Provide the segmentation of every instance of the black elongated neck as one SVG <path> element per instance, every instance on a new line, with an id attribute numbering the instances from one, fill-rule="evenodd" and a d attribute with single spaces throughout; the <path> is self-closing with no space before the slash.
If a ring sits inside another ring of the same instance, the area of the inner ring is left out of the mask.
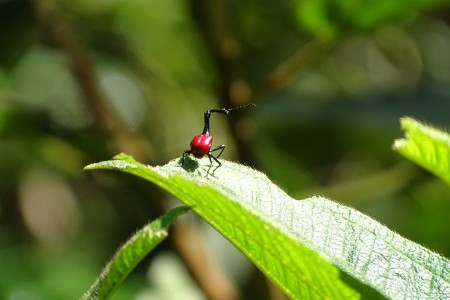
<path id="1" fill-rule="evenodd" d="M 207 110 L 204 114 L 204 128 L 202 134 L 208 134 L 209 136 L 210 130 L 210 125 L 209 121 L 211 114 L 210 110 Z"/>
<path id="2" fill-rule="evenodd" d="M 204 114 L 204 127 L 203 134 L 209 134 L 210 130 L 210 125 L 209 121 L 210 119 L 211 113 L 221 113 L 227 115 L 229 114 L 229 110 L 231 109 L 227 109 L 223 108 L 224 109 L 211 109 L 207 110 Z"/>

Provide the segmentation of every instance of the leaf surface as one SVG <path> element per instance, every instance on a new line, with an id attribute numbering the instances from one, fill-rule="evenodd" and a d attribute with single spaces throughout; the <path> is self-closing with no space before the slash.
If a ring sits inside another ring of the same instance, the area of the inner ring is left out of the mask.
<path id="1" fill-rule="evenodd" d="M 274 184 L 263 174 L 250 168 L 222 160 L 222 166 L 215 171 L 214 176 L 205 174 L 210 162 L 206 159 L 196 161 L 188 159 L 182 168 L 179 160 L 174 160 L 161 167 L 145 166 L 134 161 L 131 157 L 121 154 L 113 160 L 90 165 L 86 169 L 116 169 L 140 176 L 162 187 L 188 205 L 235 245 L 292 299 L 350 299 L 360 297 L 357 293 L 342 282 L 337 269 L 325 261 L 330 262 L 362 282 L 371 286 L 387 297 L 395 299 L 422 299 L 426 298 L 445 299 L 450 297 L 450 265 L 448 260 L 433 252 L 398 235 L 369 217 L 355 210 L 321 197 L 312 197 L 300 201 L 291 198 Z"/>

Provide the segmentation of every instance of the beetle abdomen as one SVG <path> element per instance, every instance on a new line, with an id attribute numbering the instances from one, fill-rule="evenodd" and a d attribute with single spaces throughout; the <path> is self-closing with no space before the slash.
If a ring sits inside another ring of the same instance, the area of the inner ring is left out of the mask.
<path id="1" fill-rule="evenodd" d="M 207 134 L 201 134 L 194 137 L 191 142 L 191 151 L 193 155 L 197 158 L 201 158 L 208 153 L 210 149 L 212 144 L 213 138 L 211 135 Z"/>

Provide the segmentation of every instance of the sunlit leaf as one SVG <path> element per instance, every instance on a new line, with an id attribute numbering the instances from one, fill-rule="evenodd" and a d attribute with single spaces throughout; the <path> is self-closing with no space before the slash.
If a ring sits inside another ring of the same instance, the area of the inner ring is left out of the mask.
<path id="1" fill-rule="evenodd" d="M 393 147 L 395 151 L 396 151 L 428 170 L 449 184 L 450 184 L 450 135 L 447 133 L 425 125 L 411 118 L 401 118 L 401 124 L 406 133 L 406 138 L 396 140 Z"/>
<path id="2" fill-rule="evenodd" d="M 182 168 L 179 160 L 174 160 L 161 167 L 145 166 L 122 154 L 113 160 L 90 165 L 87 169 L 116 169 L 140 176 L 162 187 L 188 205 L 227 238 L 248 257 L 292 299 L 341 299 L 358 298 L 357 294 L 340 281 L 338 270 L 323 260 L 327 260 L 362 282 L 371 286 L 387 297 L 407 299 L 444 299 L 450 297 L 450 264 L 448 260 L 400 236 L 372 219 L 357 211 L 321 197 L 313 197 L 299 201 L 291 198 L 275 185 L 263 174 L 250 168 L 226 161 L 215 171 L 214 176 L 207 175 L 209 161 L 205 159 L 197 161 L 187 160 Z"/>
<path id="3" fill-rule="evenodd" d="M 363 30 L 369 30 L 384 23 L 394 21 L 417 11 L 431 9 L 449 3 L 447 0 L 421 0 L 401 1 L 379 0 L 298 0 L 297 13 L 297 17 L 300 25 L 306 30 L 324 39 L 334 38 L 338 34 L 346 31 Z"/>

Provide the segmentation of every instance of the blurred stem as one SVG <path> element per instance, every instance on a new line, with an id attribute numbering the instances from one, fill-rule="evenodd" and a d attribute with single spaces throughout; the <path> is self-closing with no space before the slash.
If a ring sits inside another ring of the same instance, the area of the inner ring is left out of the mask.
<path id="1" fill-rule="evenodd" d="M 194 17 L 204 38 L 216 65 L 218 70 L 219 85 L 218 92 L 221 104 L 225 106 L 236 105 L 241 105 L 249 101 L 248 95 L 233 93 L 232 88 L 234 83 L 240 80 L 240 75 L 238 69 L 238 65 L 241 54 L 241 45 L 234 35 L 231 25 L 230 4 L 228 0 L 219 0 L 215 1 L 201 0 L 192 0 L 192 9 Z"/>
<path id="2" fill-rule="evenodd" d="M 79 40 L 72 26 L 65 18 L 54 0 L 35 0 L 33 1 L 38 18 L 43 25 L 49 30 L 53 41 L 66 55 L 69 61 L 73 74 L 79 85 L 93 117 L 96 125 L 107 131 L 112 131 L 116 129 L 120 126 L 118 120 L 113 118 L 106 104 L 105 97 L 100 88 L 98 82 L 97 77 L 91 63 L 86 54 L 86 50 L 83 45 Z"/>
<path id="3" fill-rule="evenodd" d="M 204 0 L 191 0 L 191 6 L 193 17 L 196 21 L 199 29 L 214 60 L 218 73 L 218 96 L 220 105 L 224 107 L 232 107 L 245 104 L 251 102 L 251 88 L 240 72 L 241 49 L 241 45 L 239 41 L 235 36 L 232 24 L 233 17 L 231 13 L 231 3 L 227 0 L 218 0 L 214 1 Z M 235 141 L 238 159 L 248 165 L 255 166 L 255 159 L 248 141 L 249 139 L 240 133 L 241 128 L 239 120 L 239 113 L 234 113 L 228 117 L 229 122 L 228 124 Z"/>
<path id="4" fill-rule="evenodd" d="M 258 96 L 263 96 L 281 88 L 291 81 L 299 72 L 305 69 L 319 58 L 332 47 L 332 44 L 317 40 L 313 40 L 297 51 L 294 55 L 279 66 L 269 75 L 257 92 Z"/>
<path id="5" fill-rule="evenodd" d="M 77 32 L 62 11 L 55 0 L 34 0 L 33 3 L 38 17 L 40 21 L 50 33 L 51 38 L 56 45 L 67 57 L 70 63 L 72 73 L 77 81 L 87 103 L 87 107 L 91 110 L 91 114 L 94 120 L 94 126 L 104 134 L 113 137 L 117 151 L 130 153 L 138 160 L 146 162 L 151 160 L 143 137 L 136 133 L 131 132 L 108 104 L 107 98 L 100 86 L 96 72 L 89 58 L 88 52 L 79 38 Z M 218 266 L 204 255 L 205 251 L 200 238 L 193 230 L 186 236 L 181 227 L 173 226 L 173 233 L 169 236 L 176 251 L 198 284 L 202 288 L 207 298 L 216 300 L 235 299 L 232 295 L 237 295 L 236 289 L 223 274 Z M 164 213 L 163 203 L 155 201 L 153 209 L 160 215 Z"/>
<path id="6" fill-rule="evenodd" d="M 171 240 L 177 250 L 179 255 L 185 262 L 192 277 L 198 282 L 200 287 L 205 293 L 210 300 L 234 300 L 239 299 L 238 291 L 231 282 L 227 279 L 223 273 L 219 272 L 212 272 L 208 271 L 218 268 L 209 257 L 208 254 L 203 247 L 197 247 L 203 243 L 200 238 L 192 228 L 183 228 L 179 226 L 172 233 L 174 238 Z M 203 272 L 192 272 L 197 266 L 203 266 Z M 189 239 L 189 243 L 183 242 Z"/>
<path id="7" fill-rule="evenodd" d="M 52 40 L 55 44 L 66 56 L 70 65 L 72 73 L 77 82 L 86 102 L 86 106 L 90 111 L 94 127 L 104 134 L 112 138 L 117 149 L 121 151 L 129 153 L 139 160 L 149 161 L 149 156 L 144 139 L 130 130 L 117 115 L 109 104 L 105 95 L 99 83 L 97 74 L 90 60 L 85 47 L 78 37 L 78 34 L 59 7 L 55 0 L 34 0 L 33 2 L 38 18 L 48 31 Z"/>

